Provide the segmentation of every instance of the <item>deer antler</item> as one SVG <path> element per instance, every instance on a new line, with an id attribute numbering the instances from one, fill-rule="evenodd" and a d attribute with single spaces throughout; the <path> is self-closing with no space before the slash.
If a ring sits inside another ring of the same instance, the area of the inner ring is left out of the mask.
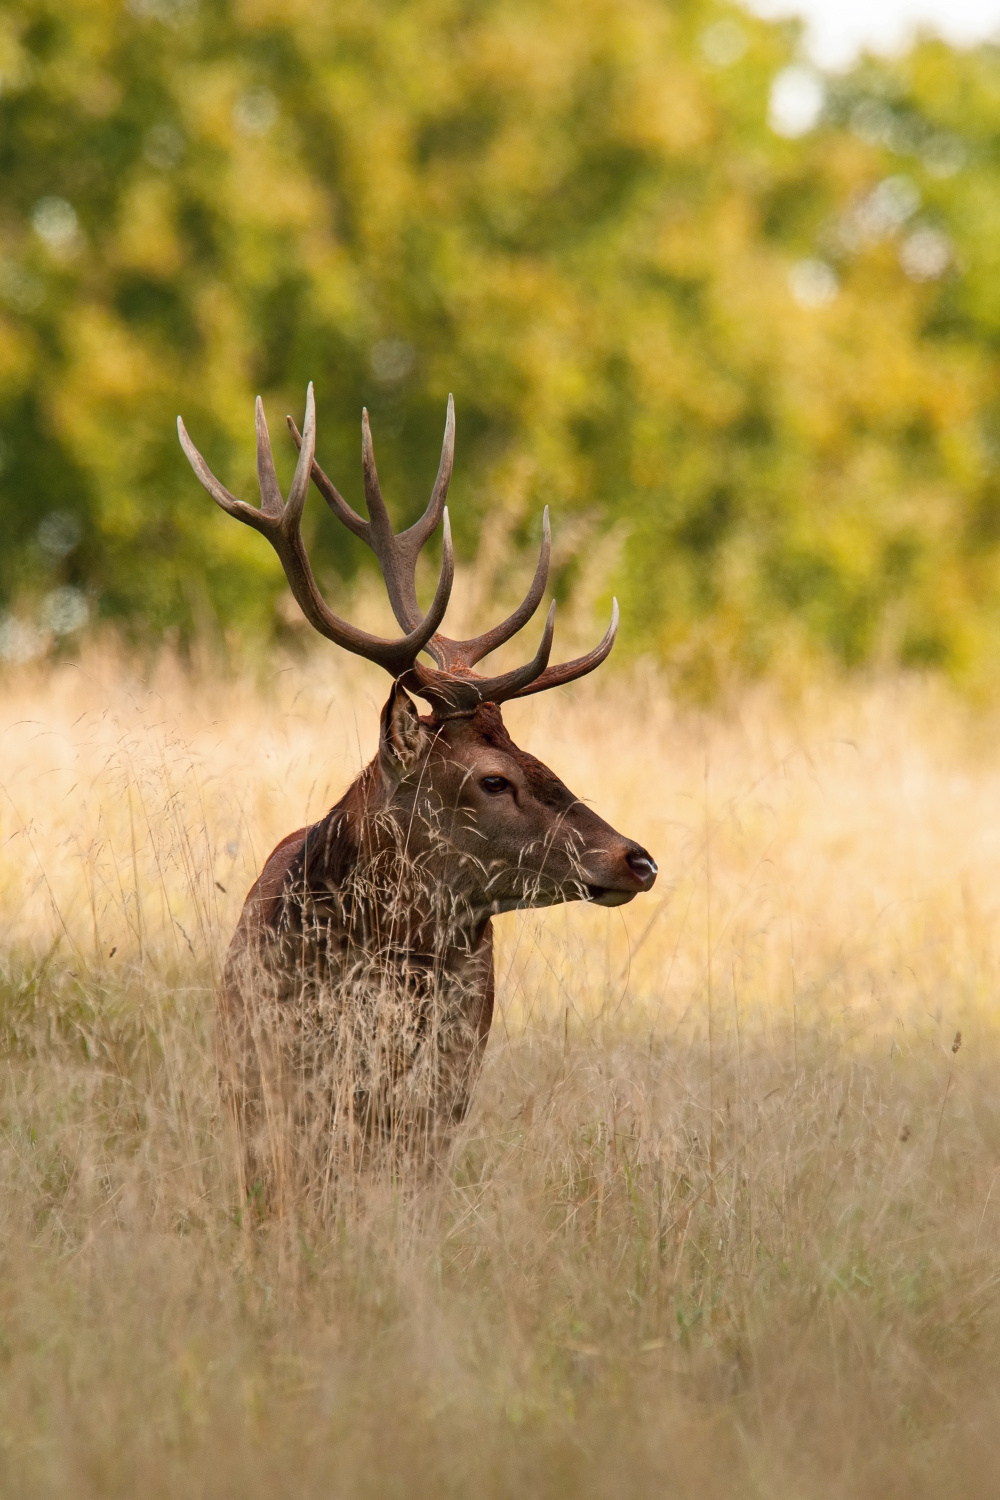
<path id="1" fill-rule="evenodd" d="M 236 498 L 217 480 L 189 438 L 182 419 L 178 417 L 178 433 L 183 450 L 203 486 L 224 511 L 262 533 L 277 552 L 293 595 L 308 620 L 319 633 L 350 651 L 377 663 L 396 677 L 409 670 L 445 615 L 454 576 L 454 561 L 447 510 L 441 497 L 444 520 L 442 567 L 435 596 L 427 616 L 421 617 L 414 598 L 414 620 L 405 627 L 409 634 L 395 641 L 374 636 L 334 616 L 319 592 L 300 531 L 315 446 L 315 408 L 312 382 L 307 389 L 304 436 L 287 503 L 283 500 L 277 480 L 262 401 L 256 398 L 257 464 L 262 507 L 257 509 Z M 365 527 L 365 538 L 376 552 L 385 576 L 386 566 L 380 548 L 384 538 L 376 533 L 370 540 Z M 356 523 L 366 525 L 350 511 Z"/>
<path id="2" fill-rule="evenodd" d="M 423 516 L 405 532 L 394 534 L 379 484 L 367 412 L 362 415 L 362 459 L 368 522 L 353 510 L 315 460 L 315 414 L 313 388 L 310 382 L 302 435 L 290 416 L 286 420 L 300 454 L 287 503 L 282 500 L 275 473 L 262 403 L 257 399 L 258 470 L 262 503 L 259 511 L 234 497 L 214 478 L 177 418 L 181 444 L 201 483 L 224 510 L 263 533 L 277 550 L 293 593 L 307 619 L 321 634 L 354 652 L 379 663 L 430 704 L 439 718 L 469 714 L 482 702 L 500 703 L 568 682 L 593 671 L 610 653 L 618 630 L 618 604 L 614 600 L 611 624 L 600 644 L 583 657 L 549 668 L 556 603 L 551 603 L 540 644 L 531 663 L 492 678 L 471 671 L 474 664 L 515 635 L 534 614 L 546 588 L 551 546 L 548 506 L 543 513 L 543 540 L 533 581 L 523 601 L 506 620 L 482 634 L 466 641 L 451 640 L 438 632 L 450 596 L 454 567 L 446 498 L 453 465 L 455 419 L 453 398 L 449 396 L 441 458 L 431 497 Z M 338 519 L 371 548 L 379 563 L 393 613 L 406 635 L 396 642 L 374 637 L 334 617 L 319 594 L 299 530 L 309 475 Z M 437 592 L 427 616 L 421 616 L 414 579 L 419 553 L 443 516 L 444 526 L 443 561 Z M 433 669 L 416 660 L 422 649 L 437 663 Z"/>

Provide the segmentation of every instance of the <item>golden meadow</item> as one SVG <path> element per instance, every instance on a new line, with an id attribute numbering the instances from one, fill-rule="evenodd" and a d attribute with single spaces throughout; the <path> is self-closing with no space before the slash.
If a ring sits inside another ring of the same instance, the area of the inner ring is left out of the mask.
<path id="1" fill-rule="evenodd" d="M 141 667 L 115 644 L 92 642 L 72 661 L 23 667 L 3 684 L 0 897 L 5 915 L 0 1010 L 0 1485 L 5 1495 L 497 1495 L 940 1496 L 996 1493 L 1000 1037 L 996 1022 L 1000 831 L 996 726 L 926 682 L 827 683 L 784 701 L 774 688 L 745 693 L 707 716 L 675 707 L 655 669 L 605 677 L 510 708 L 511 732 L 661 860 L 654 893 L 616 912 L 576 906 L 499 920 L 499 1009 L 475 1106 L 439 1168 L 345 1181 L 331 1216 L 263 1217 L 238 1197 L 234 1143 L 219 1106 L 213 1051 L 213 987 L 244 892 L 273 841 L 327 807 L 372 751 L 384 679 L 331 651 L 237 671 L 164 657 Z"/>

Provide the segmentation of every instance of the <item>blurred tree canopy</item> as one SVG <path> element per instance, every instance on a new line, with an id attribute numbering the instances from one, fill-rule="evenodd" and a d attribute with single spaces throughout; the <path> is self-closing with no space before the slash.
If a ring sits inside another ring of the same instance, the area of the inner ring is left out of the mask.
<path id="1" fill-rule="evenodd" d="M 758 672 L 790 644 L 844 661 L 937 665 L 973 685 L 1000 674 L 1000 48 L 960 51 L 926 40 L 904 57 L 822 80 L 795 63 L 797 32 L 708 0 L 119 0 L 9 0 L 0 16 L 0 583 L 6 606 L 0 650 L 10 660 L 95 611 L 152 633 L 213 617 L 241 629 L 268 630 L 284 580 L 266 543 L 218 513 L 196 483 L 175 441 L 177 412 L 224 483 L 254 501 L 252 398 L 262 392 L 286 478 L 295 458 L 281 419 L 301 414 L 307 380 L 316 381 L 320 462 L 360 504 L 359 408 L 369 406 L 383 486 L 399 521 L 423 507 L 435 470 L 448 390 L 455 392 L 459 434 L 452 517 L 467 556 L 486 512 L 501 511 L 518 542 L 536 537 L 541 505 L 625 538 L 612 582 L 623 602 L 625 649 L 654 651 L 698 683 L 725 669 Z M 307 517 L 319 576 L 350 578 L 364 552 L 313 496 Z"/>

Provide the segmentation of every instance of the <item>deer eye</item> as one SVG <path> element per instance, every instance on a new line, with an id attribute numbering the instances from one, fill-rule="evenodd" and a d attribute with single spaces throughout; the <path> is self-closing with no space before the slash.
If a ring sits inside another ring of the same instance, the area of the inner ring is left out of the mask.
<path id="1" fill-rule="evenodd" d="M 497 775 L 483 777 L 480 784 L 486 792 L 494 795 L 502 793 L 512 789 L 511 783 L 505 777 Z"/>

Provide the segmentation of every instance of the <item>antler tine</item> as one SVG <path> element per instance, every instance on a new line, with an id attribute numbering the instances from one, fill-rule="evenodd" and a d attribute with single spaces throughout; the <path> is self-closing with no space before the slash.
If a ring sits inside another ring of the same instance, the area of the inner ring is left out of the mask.
<path id="1" fill-rule="evenodd" d="M 299 525 L 307 496 L 315 450 L 316 430 L 315 400 L 313 384 L 310 380 L 307 386 L 306 407 L 303 431 L 303 439 L 286 506 L 286 518 L 289 524 Z M 263 406 L 261 402 L 261 412 L 263 416 Z"/>
<path id="2" fill-rule="evenodd" d="M 375 461 L 368 413 L 367 408 L 362 408 L 362 462 L 365 497 L 370 519 L 370 527 L 373 543 L 384 535 L 393 536 L 391 523 L 380 488 Z"/>
<path id="3" fill-rule="evenodd" d="M 330 508 L 341 522 L 356 535 L 367 542 L 369 523 L 359 516 L 344 499 L 314 457 L 312 463 L 311 476 L 313 481 Z M 303 439 L 291 415 L 286 415 L 286 422 L 296 448 L 301 450 Z"/>
<path id="4" fill-rule="evenodd" d="M 520 688 L 513 696 L 522 697 L 570 682 L 590 673 L 606 659 L 614 645 L 619 625 L 619 607 L 616 597 L 613 601 L 612 617 L 607 631 L 599 644 L 588 653 L 571 661 L 547 668 L 533 681 Z"/>
<path id="5" fill-rule="evenodd" d="M 366 539 L 378 560 L 394 615 L 404 630 L 413 629 L 421 616 L 416 594 L 416 564 L 419 546 L 409 546 L 405 532 L 398 537 L 394 534 L 380 487 L 375 462 L 367 408 L 362 411 L 362 457 L 365 494 L 370 520 Z"/>
<path id="6" fill-rule="evenodd" d="M 457 644 L 461 662 L 470 667 L 513 637 L 535 613 L 544 593 L 547 581 L 551 549 L 551 532 L 548 505 L 543 511 L 543 537 L 538 561 L 531 585 L 523 601 L 507 619 L 479 636 Z"/>
<path id="7" fill-rule="evenodd" d="M 262 503 L 261 512 L 279 523 L 282 534 L 289 538 L 298 532 L 306 498 L 315 444 L 316 417 L 313 383 L 307 385 L 306 406 L 302 444 L 287 503 L 283 499 L 276 474 L 263 403 L 260 396 L 256 397 L 255 414 L 257 449 L 257 470 Z"/>
<path id="8" fill-rule="evenodd" d="M 201 484 L 220 507 L 228 514 L 263 532 L 267 530 L 262 521 L 262 513 L 236 497 L 214 476 L 189 436 L 182 418 L 178 414 L 177 421 L 178 437 L 184 453 Z"/>
<path id="9" fill-rule="evenodd" d="M 455 435 L 455 412 L 453 395 L 449 393 L 447 405 L 445 429 L 439 466 L 428 505 L 421 518 L 397 538 L 397 543 L 404 543 L 412 547 L 415 556 L 438 525 L 446 500 L 453 470 Z"/>
<path id="10" fill-rule="evenodd" d="M 256 406 L 257 462 L 262 504 L 258 510 L 233 496 L 214 476 L 189 437 L 181 417 L 177 417 L 180 443 L 200 482 L 223 510 L 262 533 L 276 550 L 293 594 L 308 620 L 318 632 L 335 643 L 384 667 L 395 677 L 408 670 L 444 618 L 454 577 L 454 558 L 448 514 L 445 510 L 442 567 L 434 600 L 426 616 L 417 619 L 403 638 L 393 641 L 371 635 L 334 616 L 319 592 L 301 536 L 300 523 L 314 462 L 315 412 L 313 389 L 309 384 L 303 435 L 299 439 L 300 453 L 287 504 L 283 501 L 275 472 L 265 415 L 259 397 Z"/>
<path id="11" fill-rule="evenodd" d="M 262 399 L 258 394 L 255 404 L 256 462 L 261 501 L 261 510 L 264 515 L 280 522 L 285 506 L 276 474 Z"/>

